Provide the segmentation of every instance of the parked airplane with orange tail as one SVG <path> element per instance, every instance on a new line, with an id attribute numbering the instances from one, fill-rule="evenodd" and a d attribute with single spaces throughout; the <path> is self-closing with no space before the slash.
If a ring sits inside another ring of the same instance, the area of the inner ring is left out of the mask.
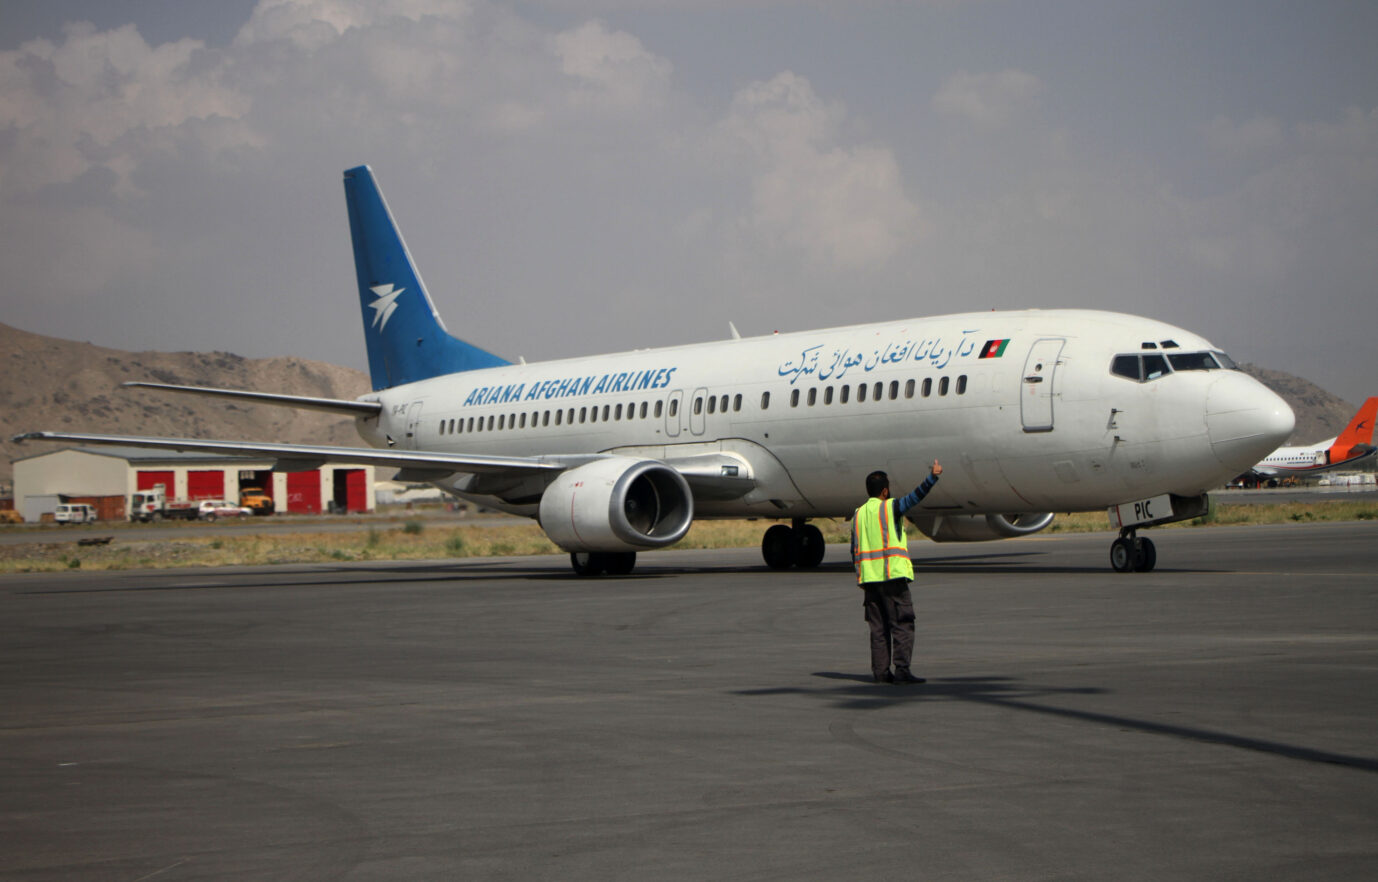
<path id="1" fill-rule="evenodd" d="M 1288 475 L 1309 475 L 1344 467 L 1349 467 L 1374 456 L 1378 449 L 1374 444 L 1375 419 L 1378 415 L 1378 397 L 1369 397 L 1359 409 L 1340 435 L 1309 445 L 1280 447 L 1251 468 L 1250 473 L 1255 476 L 1274 479 Z"/>

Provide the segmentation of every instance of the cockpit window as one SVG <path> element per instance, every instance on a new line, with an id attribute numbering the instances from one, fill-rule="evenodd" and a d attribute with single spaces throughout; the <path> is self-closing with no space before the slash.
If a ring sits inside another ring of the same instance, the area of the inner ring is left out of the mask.
<path id="1" fill-rule="evenodd" d="M 1192 352 L 1190 353 L 1172 353 L 1167 356 L 1174 371 L 1199 370 L 1214 370 L 1220 367 L 1210 352 Z"/>
<path id="2" fill-rule="evenodd" d="M 1113 358 L 1111 369 L 1112 374 L 1137 381 L 1141 380 L 1139 355 L 1118 355 Z"/>
<path id="3" fill-rule="evenodd" d="M 1121 354 L 1113 357 L 1110 369 L 1112 374 L 1139 382 L 1148 382 L 1174 372 L 1227 369 L 1238 370 L 1237 365 L 1225 353 L 1217 351 L 1185 352 L 1170 352 L 1141 351 L 1133 354 Z"/>
<path id="4" fill-rule="evenodd" d="M 1147 354 L 1143 356 L 1143 372 L 1144 381 L 1149 381 L 1157 379 L 1165 375 L 1170 372 L 1167 362 L 1164 356 L 1160 354 Z"/>

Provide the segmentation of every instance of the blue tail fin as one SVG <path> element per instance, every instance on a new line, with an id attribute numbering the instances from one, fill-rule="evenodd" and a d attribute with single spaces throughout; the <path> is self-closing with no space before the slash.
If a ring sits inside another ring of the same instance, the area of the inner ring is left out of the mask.
<path id="1" fill-rule="evenodd" d="M 344 182 L 372 385 L 374 391 L 445 374 L 511 363 L 450 335 L 442 323 L 368 165 L 344 171 Z"/>

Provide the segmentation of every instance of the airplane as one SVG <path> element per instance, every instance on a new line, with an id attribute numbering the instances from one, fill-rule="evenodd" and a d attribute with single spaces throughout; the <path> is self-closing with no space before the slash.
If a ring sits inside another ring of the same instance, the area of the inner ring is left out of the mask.
<path id="1" fill-rule="evenodd" d="M 451 495 L 536 520 L 581 576 L 629 574 L 639 552 L 671 546 L 683 538 L 696 518 L 744 518 L 777 521 L 763 532 L 762 555 L 769 568 L 818 567 L 825 554 L 823 535 L 810 519 L 847 518 L 864 499 L 864 475 L 883 468 L 900 484 L 920 481 L 935 458 L 945 465 L 941 482 L 908 516 L 919 530 L 936 541 L 978 541 L 1028 536 L 1048 527 L 1057 512 L 1105 509 L 1120 535 L 1111 544 L 1111 566 L 1121 572 L 1153 570 L 1157 550 L 1138 530 L 1205 514 L 1209 491 L 1256 462 L 1291 433 L 1295 419 L 1288 405 L 1200 335 L 1160 321 L 1107 311 L 1064 309 L 974 312 L 748 337 L 667 347 L 530 363 L 509 361 L 448 333 L 369 166 L 343 172 L 372 391 L 353 401 L 143 382 L 124 385 L 349 414 L 368 448 L 39 431 L 14 438 L 271 457 L 280 471 L 338 462 L 398 468 L 398 480 L 430 483 Z"/>
<path id="2" fill-rule="evenodd" d="M 1373 443 L 1375 419 L 1378 414 L 1378 397 L 1368 397 L 1340 435 L 1309 445 L 1279 447 L 1249 469 L 1249 477 L 1272 479 L 1285 475 L 1308 475 L 1354 465 L 1374 456 L 1378 449 Z"/>

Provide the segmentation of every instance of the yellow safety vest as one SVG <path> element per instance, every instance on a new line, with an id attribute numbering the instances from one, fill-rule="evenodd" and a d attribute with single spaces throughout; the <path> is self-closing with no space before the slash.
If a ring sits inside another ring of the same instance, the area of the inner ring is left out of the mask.
<path id="1" fill-rule="evenodd" d="M 859 585 L 901 578 L 913 580 L 913 567 L 907 551 L 907 541 L 902 520 L 898 525 L 893 517 L 893 502 L 873 497 L 855 511 L 853 520 L 852 555 Z"/>

